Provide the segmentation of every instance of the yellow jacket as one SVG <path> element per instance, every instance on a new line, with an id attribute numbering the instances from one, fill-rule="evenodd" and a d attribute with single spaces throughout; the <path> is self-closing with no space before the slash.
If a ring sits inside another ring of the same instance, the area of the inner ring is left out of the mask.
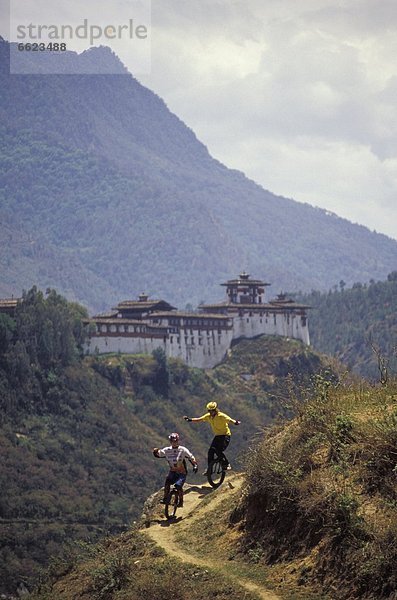
<path id="1" fill-rule="evenodd" d="M 212 418 L 209 412 L 196 419 L 199 421 L 205 421 L 210 423 L 214 435 L 226 435 L 230 436 L 231 432 L 229 426 L 229 422 L 235 422 L 235 420 L 226 414 L 221 412 L 219 412 Z"/>

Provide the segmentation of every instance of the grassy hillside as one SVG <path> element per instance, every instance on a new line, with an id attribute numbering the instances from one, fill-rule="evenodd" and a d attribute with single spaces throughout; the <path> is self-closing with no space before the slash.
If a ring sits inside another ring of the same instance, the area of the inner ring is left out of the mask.
<path id="1" fill-rule="evenodd" d="M 80 328 L 84 309 L 67 302 L 53 291 L 44 295 L 35 288 L 27 292 L 14 320 L 0 316 L 1 455 L 0 480 L 2 491 L 0 503 L 0 553 L 2 592 L 15 592 L 15 581 L 24 580 L 29 583 L 38 576 L 39 567 L 46 564 L 49 558 L 60 554 L 62 545 L 73 539 L 95 539 L 107 532 L 123 529 L 140 514 L 144 500 L 162 484 L 165 474 L 165 464 L 152 458 L 151 447 L 166 445 L 168 432 L 178 430 L 185 444 L 193 450 L 201 465 L 205 464 L 207 447 L 212 434 L 206 425 L 192 426 L 181 419 L 184 414 L 195 416 L 202 414 L 208 401 L 214 399 L 231 415 L 242 420 L 242 425 L 234 431 L 229 456 L 237 469 L 239 454 L 261 428 L 288 410 L 286 400 L 291 387 L 290 374 L 299 370 L 301 379 L 309 383 L 311 376 L 325 368 L 325 360 L 299 343 L 277 338 L 261 338 L 236 345 L 227 361 L 217 368 L 207 372 L 189 368 L 177 361 L 164 362 L 162 356 L 119 355 L 79 358 L 79 346 L 83 333 Z"/>
<path id="2" fill-rule="evenodd" d="M 168 527 L 161 527 L 161 517 L 154 498 L 151 505 L 154 511 L 149 520 L 145 519 L 143 532 L 133 529 L 126 535 L 110 540 L 98 547 L 90 546 L 53 569 L 34 596 L 34 600 L 48 600 L 55 595 L 64 600 L 91 594 L 94 600 L 136 598 L 136 591 L 147 587 L 150 598 L 162 598 L 170 593 L 172 585 L 168 576 L 171 556 L 176 580 L 172 595 L 179 600 L 200 600 L 204 597 L 240 597 L 241 590 L 236 581 L 266 598 L 290 600 L 378 600 L 394 598 L 397 584 L 396 522 L 397 482 L 396 477 L 397 445 L 396 431 L 397 415 L 397 380 L 390 381 L 384 386 L 372 386 L 356 380 L 334 381 L 318 376 L 315 387 L 305 391 L 305 402 L 291 394 L 291 401 L 295 401 L 295 418 L 283 425 L 270 426 L 245 453 L 244 473 L 230 478 L 223 486 L 214 492 L 204 487 L 194 500 L 193 509 Z M 175 551 L 181 558 L 188 557 L 190 565 L 182 564 L 175 556 Z M 147 537 L 157 540 L 160 546 L 152 546 Z M 179 581 L 181 571 L 188 575 Z"/>
<path id="3" fill-rule="evenodd" d="M 397 384 L 395 380 L 383 387 L 355 384 L 333 387 L 320 378 L 317 393 L 298 408 L 298 418 L 282 429 L 270 429 L 247 463 L 248 492 L 231 516 L 231 521 L 242 530 L 240 552 L 259 563 L 275 565 L 275 572 L 287 574 L 288 579 L 296 585 L 312 586 L 341 599 L 354 598 L 391 598 L 395 594 L 397 557 L 395 542 L 397 522 L 395 516 L 397 497 L 397 438 L 396 434 L 397 412 L 396 408 Z"/>
<path id="4" fill-rule="evenodd" d="M 338 288 L 334 288 L 327 293 L 315 292 L 299 296 L 299 300 L 314 307 L 310 314 L 310 333 L 312 346 L 320 351 L 337 358 L 355 372 L 376 381 L 388 375 L 397 375 L 397 271 L 388 274 L 387 281 L 371 281 L 367 284 L 355 283 L 352 288 L 345 287 L 345 282 L 341 281 Z"/>
<path id="5" fill-rule="evenodd" d="M 0 39 L 0 165 L 0 240 L 4 241 L 0 264 L 1 268 L 0 295 L 18 294 L 35 283 L 42 288 L 55 287 L 68 297 L 96 310 L 107 308 L 124 297 L 135 297 L 143 290 L 157 297 L 163 297 L 178 306 L 219 298 L 219 283 L 244 269 L 273 283 L 274 295 L 282 289 L 327 289 L 343 278 L 347 283 L 385 276 L 394 268 L 397 255 L 397 242 L 319 209 L 271 194 L 238 172 L 227 168 L 212 158 L 190 129 L 168 110 L 164 102 L 130 75 L 10 76 L 8 68 L 9 45 Z M 105 48 L 95 50 L 97 60 L 120 62 Z M 71 54 L 77 73 L 84 58 Z"/>
<path id="6" fill-rule="evenodd" d="M 166 555 L 166 553 L 140 533 L 135 530 L 115 539 L 106 541 L 94 547 L 86 546 L 67 560 L 53 568 L 53 572 L 63 568 L 64 578 L 59 582 L 51 580 L 41 585 L 38 591 L 31 596 L 33 600 L 71 600 L 85 597 L 95 600 L 104 600 L 117 599 L 140 600 L 144 597 L 153 600 L 161 600 L 169 597 L 178 600 L 207 600 L 213 591 L 217 600 L 228 600 L 231 596 L 236 600 L 254 600 L 258 597 L 251 594 L 234 582 L 230 583 L 227 578 L 206 568 L 195 565 L 188 565 Z"/>

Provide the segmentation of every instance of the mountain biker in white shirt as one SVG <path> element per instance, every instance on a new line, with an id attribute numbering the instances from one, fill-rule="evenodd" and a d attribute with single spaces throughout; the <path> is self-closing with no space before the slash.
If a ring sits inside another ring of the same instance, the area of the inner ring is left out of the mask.
<path id="1" fill-rule="evenodd" d="M 158 448 L 153 448 L 153 453 L 156 458 L 166 458 L 170 469 L 164 484 L 164 496 L 160 503 L 165 504 L 170 491 L 171 484 L 175 486 L 178 490 L 178 507 L 183 507 L 183 486 L 186 480 L 187 473 L 186 462 L 187 458 L 193 466 L 193 472 L 196 473 L 198 469 L 198 464 L 193 454 L 186 447 L 179 445 L 179 433 L 171 433 L 168 437 L 172 445 L 160 449 Z"/>

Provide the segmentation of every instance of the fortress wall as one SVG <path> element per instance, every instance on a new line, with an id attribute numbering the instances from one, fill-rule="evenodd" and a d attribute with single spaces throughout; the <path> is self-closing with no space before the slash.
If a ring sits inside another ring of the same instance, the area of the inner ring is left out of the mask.
<path id="1" fill-rule="evenodd" d="M 234 328 L 233 326 L 234 333 L 233 338 L 237 339 L 240 337 L 252 338 L 262 334 L 275 335 L 285 335 L 283 332 L 283 325 L 276 313 L 264 313 L 261 317 L 259 313 L 255 313 L 250 316 L 248 312 L 241 316 L 236 316 L 234 319 Z"/>
<path id="2" fill-rule="evenodd" d="M 250 316 L 248 312 L 241 316 L 235 316 L 233 323 L 233 339 L 237 339 L 241 337 L 250 338 L 263 334 L 272 335 L 276 335 L 298 339 L 307 345 L 311 344 L 310 343 L 309 333 L 307 323 L 303 325 L 301 316 L 293 313 L 269 312 L 262 315 L 255 313 Z"/>
<path id="3" fill-rule="evenodd" d="M 122 336 L 124 337 L 110 336 L 93 336 L 85 346 L 85 350 L 86 354 L 92 354 L 97 353 L 101 354 L 110 353 L 141 354 L 151 354 L 154 349 L 159 348 L 166 349 L 166 343 L 163 338 L 139 337 L 136 336 L 132 337 Z"/>
<path id="4" fill-rule="evenodd" d="M 247 310 L 242 314 L 233 313 L 233 329 L 196 328 L 182 327 L 175 332 L 160 337 L 155 337 L 143 332 L 131 331 L 128 325 L 128 331 L 119 336 L 116 327 L 113 333 L 107 336 L 105 332 L 92 336 L 85 346 L 86 354 L 92 354 L 96 352 L 103 354 L 107 353 L 150 354 L 157 348 L 163 348 L 167 356 L 181 359 L 185 363 L 191 367 L 204 368 L 212 368 L 223 360 L 231 345 L 232 339 L 245 338 L 252 338 L 263 334 L 287 337 L 300 340 L 308 346 L 310 342 L 307 319 L 296 312 L 251 311 Z"/>
<path id="5" fill-rule="evenodd" d="M 212 368 L 223 360 L 231 344 L 232 338 L 232 330 L 223 330 L 219 334 L 217 330 L 192 330 L 181 330 L 179 334 L 172 334 L 168 336 L 166 350 L 167 356 L 178 358 L 191 367 L 202 368 Z"/>

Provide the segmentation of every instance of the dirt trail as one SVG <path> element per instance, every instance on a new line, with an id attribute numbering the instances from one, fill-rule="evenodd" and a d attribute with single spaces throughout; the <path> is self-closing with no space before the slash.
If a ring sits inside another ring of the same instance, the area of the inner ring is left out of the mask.
<path id="1" fill-rule="evenodd" d="M 214 490 L 207 484 L 199 486 L 186 486 L 184 500 L 184 507 L 178 511 L 176 520 L 170 521 L 163 519 L 153 522 L 149 528 L 143 531 L 170 555 L 176 557 L 182 561 L 220 571 L 226 578 L 235 580 L 238 584 L 264 600 L 281 600 L 281 597 L 266 589 L 254 582 L 231 573 L 232 563 L 224 564 L 205 557 L 197 557 L 186 552 L 175 540 L 176 534 L 180 534 L 192 524 L 195 520 L 204 518 L 207 512 L 213 511 L 215 507 L 223 501 L 226 495 L 237 492 L 241 487 L 244 478 L 235 474 L 228 477 L 225 483 L 218 490 Z M 201 504 L 205 496 L 210 493 L 214 496 L 210 503 Z"/>

